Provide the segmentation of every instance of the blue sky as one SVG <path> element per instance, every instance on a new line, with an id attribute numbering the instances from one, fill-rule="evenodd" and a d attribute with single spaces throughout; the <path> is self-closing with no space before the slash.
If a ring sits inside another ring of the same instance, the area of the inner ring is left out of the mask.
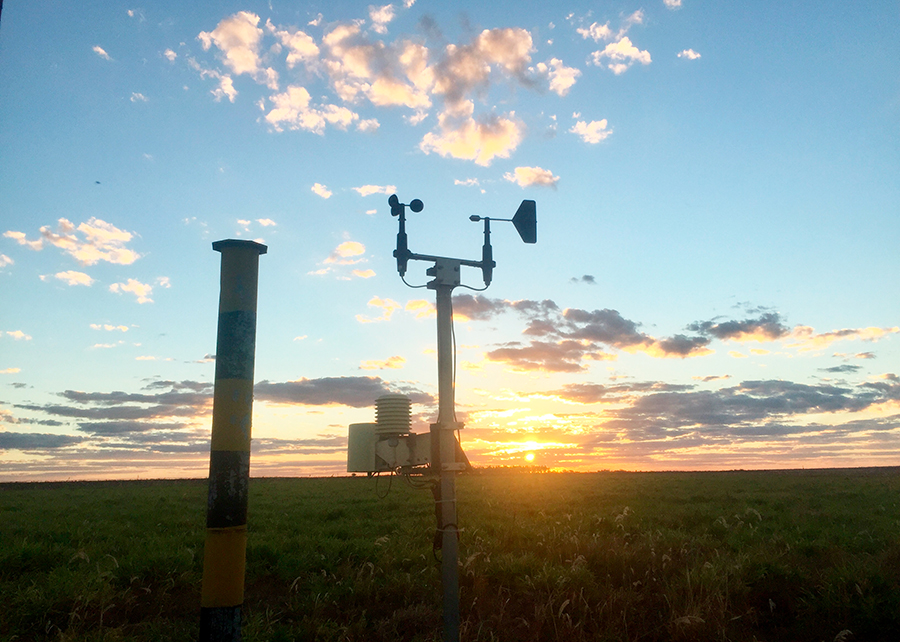
<path id="1" fill-rule="evenodd" d="M 692 0 L 639 3 L 284 3 L 27 3 L 11 0 L 5 3 L 0 31 L 0 474 L 2 480 L 204 476 L 208 459 L 220 258 L 210 243 L 227 238 L 259 240 L 270 249 L 261 262 L 252 471 L 258 475 L 332 475 L 344 469 L 347 424 L 374 420 L 373 399 L 389 390 L 411 394 L 419 432 L 435 417 L 435 329 L 431 291 L 406 288 L 391 257 L 397 231 L 386 198 L 423 199 L 425 211 L 408 215 L 409 248 L 421 253 L 480 259 L 481 229 L 468 215 L 510 217 L 524 198 L 538 203 L 538 244 L 522 245 L 511 226 L 493 225 L 495 280 L 487 291 L 456 290 L 457 398 L 465 448 L 475 464 L 536 464 L 578 471 L 895 465 L 900 449 L 900 312 L 895 292 L 900 236 L 900 11 L 894 2 L 869 3 L 864 10 L 841 3 L 710 3 Z M 412 263 L 406 280 L 422 285 L 426 263 Z M 463 282 L 480 288 L 480 274 L 472 269 Z"/>

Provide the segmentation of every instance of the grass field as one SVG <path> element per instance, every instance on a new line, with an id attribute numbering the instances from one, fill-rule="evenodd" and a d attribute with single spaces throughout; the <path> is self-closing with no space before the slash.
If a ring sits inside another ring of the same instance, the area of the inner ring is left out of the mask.
<path id="1" fill-rule="evenodd" d="M 706 473 L 476 474 L 459 477 L 462 640 L 506 641 L 667 640 L 892 640 L 900 640 L 900 469 L 860 469 L 824 471 Z M 205 523 L 205 481 L 0 484 L 0 640 L 196 640 L 199 624 L 199 596 Z M 441 640 L 440 571 L 432 550 L 434 507 L 431 494 L 394 479 L 388 495 L 388 479 L 334 478 L 330 479 L 253 479 L 251 485 L 244 639 L 350 641 Z"/>

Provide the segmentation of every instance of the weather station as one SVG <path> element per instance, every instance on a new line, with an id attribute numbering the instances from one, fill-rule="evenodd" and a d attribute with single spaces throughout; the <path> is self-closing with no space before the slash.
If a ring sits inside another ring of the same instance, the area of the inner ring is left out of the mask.
<path id="1" fill-rule="evenodd" d="M 371 475 L 387 472 L 401 475 L 409 481 L 414 477 L 430 476 L 432 481 L 423 486 L 432 488 L 436 504 L 437 530 L 433 548 L 441 550 L 444 635 L 445 642 L 457 642 L 459 638 L 458 524 L 457 519 L 455 476 L 470 466 L 460 444 L 459 431 L 464 427 L 455 417 L 455 351 L 453 327 L 452 292 L 457 286 L 482 291 L 490 285 L 495 267 L 491 242 L 491 221 L 512 222 L 524 243 L 534 244 L 537 239 L 536 204 L 534 200 L 523 200 L 512 219 L 505 219 L 474 215 L 469 217 L 472 222 L 483 222 L 482 260 L 461 259 L 412 252 L 409 248 L 406 226 L 406 208 L 417 214 L 425 208 L 418 198 L 402 204 L 395 194 L 388 199 L 392 216 L 398 217 L 399 227 L 394 255 L 401 280 L 410 287 L 426 287 L 436 292 L 438 379 L 438 416 L 428 433 L 416 434 L 411 432 L 410 399 L 401 395 L 385 395 L 376 400 L 376 422 L 349 426 L 347 472 L 364 472 Z M 434 278 L 423 286 L 411 286 L 405 278 L 409 261 L 423 261 L 433 263 L 424 273 Z M 476 288 L 462 283 L 461 270 L 463 266 L 481 269 L 484 287 Z"/>

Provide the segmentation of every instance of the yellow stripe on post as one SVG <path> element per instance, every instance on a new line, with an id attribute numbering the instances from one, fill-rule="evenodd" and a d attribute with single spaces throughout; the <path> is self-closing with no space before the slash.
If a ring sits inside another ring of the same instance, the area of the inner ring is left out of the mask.
<path id="1" fill-rule="evenodd" d="M 211 445 L 211 450 L 238 451 L 250 451 L 251 431 L 253 384 L 252 380 L 240 379 L 218 379 L 215 383 L 213 415 L 213 425 L 217 428 L 212 432 Z"/>
<path id="2" fill-rule="evenodd" d="M 239 606 L 243 603 L 247 534 L 247 526 L 220 529 L 208 529 L 204 555 L 203 580 L 201 598 L 201 606 L 206 608 Z"/>

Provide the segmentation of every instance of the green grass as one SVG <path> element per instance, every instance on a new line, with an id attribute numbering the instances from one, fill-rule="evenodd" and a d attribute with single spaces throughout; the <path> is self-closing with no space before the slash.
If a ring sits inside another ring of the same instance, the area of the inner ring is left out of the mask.
<path id="1" fill-rule="evenodd" d="M 833 471 L 704 473 L 490 474 L 462 476 L 458 479 L 462 640 L 585 640 L 896 640 L 900 625 L 900 476 L 895 468 Z M 196 640 L 199 624 L 199 596 L 205 528 L 205 481 L 2 485 L 0 498 L 0 640 Z M 431 549 L 435 524 L 432 495 L 395 479 L 387 497 L 388 479 L 336 478 L 332 479 L 254 479 L 251 483 L 248 558 L 243 634 L 245 640 L 397 641 L 441 639 L 440 569 Z"/>

